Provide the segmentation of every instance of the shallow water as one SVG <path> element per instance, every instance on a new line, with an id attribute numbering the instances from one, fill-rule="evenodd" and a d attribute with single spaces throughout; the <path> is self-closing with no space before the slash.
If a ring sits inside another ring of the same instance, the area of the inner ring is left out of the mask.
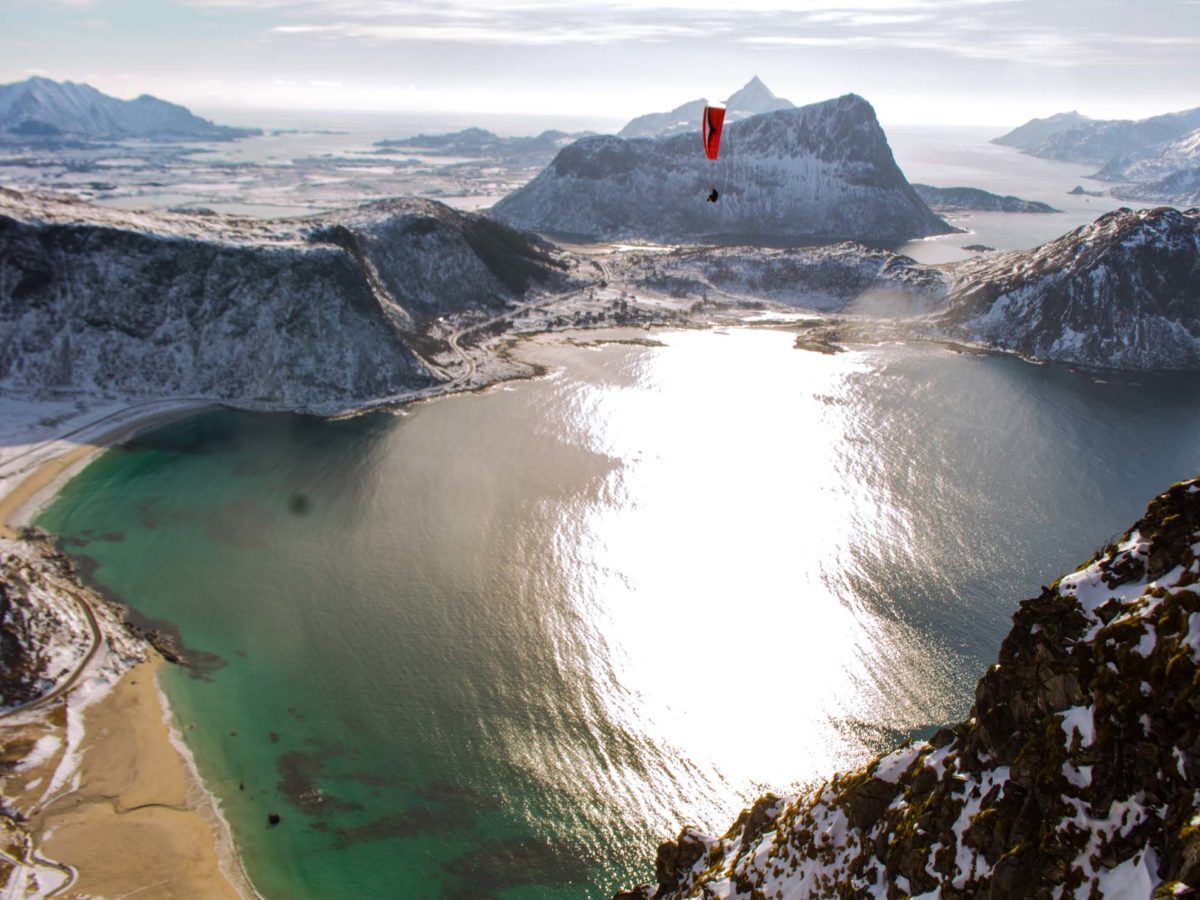
<path id="1" fill-rule="evenodd" d="M 932 345 L 868 347 L 833 356 L 794 350 L 785 331 L 655 333 L 659 346 L 620 343 L 579 347 L 544 339 L 526 348 L 552 375 L 382 415 L 332 423 L 296 416 L 214 412 L 168 425 L 100 458 L 65 489 L 38 522 L 99 565 L 94 577 L 146 614 L 175 622 L 189 646 L 217 656 L 199 678 L 172 668 L 164 685 L 208 784 L 219 795 L 255 882 L 268 897 L 597 897 L 652 875 L 653 847 L 685 821 L 722 831 L 742 804 L 763 789 L 789 790 L 967 714 L 974 682 L 993 658 L 1018 601 L 1082 561 L 1137 518 L 1151 494 L 1200 470 L 1200 388 L 1192 378 L 1150 376 L 1114 381 L 1003 357 L 956 354 Z"/>

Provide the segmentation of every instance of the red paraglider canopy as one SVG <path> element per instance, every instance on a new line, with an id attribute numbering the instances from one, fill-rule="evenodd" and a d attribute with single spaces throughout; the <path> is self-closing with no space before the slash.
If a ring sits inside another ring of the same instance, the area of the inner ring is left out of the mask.
<path id="1" fill-rule="evenodd" d="M 702 120 L 702 137 L 707 158 L 714 161 L 718 158 L 719 145 L 726 110 L 724 106 L 713 106 L 705 105 Z"/>

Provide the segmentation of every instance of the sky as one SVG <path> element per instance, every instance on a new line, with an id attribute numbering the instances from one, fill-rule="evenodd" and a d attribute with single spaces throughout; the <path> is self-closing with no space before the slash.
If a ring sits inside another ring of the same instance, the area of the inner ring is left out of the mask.
<path id="1" fill-rule="evenodd" d="M 1200 0 L 846 0 L 840 5 L 790 0 L 188 0 L 0 0 L 0 84 L 38 75 L 87 83 L 121 98 L 148 92 L 208 115 L 221 110 L 243 121 L 256 110 L 489 113 L 594 116 L 622 120 L 701 97 L 722 100 L 756 74 L 777 94 L 801 105 L 854 91 L 870 100 L 885 124 L 1011 125 L 1071 108 L 1101 118 L 1136 118 L 1200 105 Z"/>

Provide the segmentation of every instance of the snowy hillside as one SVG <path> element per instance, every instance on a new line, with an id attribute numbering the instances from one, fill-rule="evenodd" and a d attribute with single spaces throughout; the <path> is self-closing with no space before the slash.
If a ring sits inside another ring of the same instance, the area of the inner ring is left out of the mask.
<path id="1" fill-rule="evenodd" d="M 667 252 L 627 253 L 620 264 L 611 264 L 621 282 L 646 293 L 676 297 L 700 297 L 713 300 L 765 300 L 812 311 L 858 313 L 880 316 L 904 316 L 938 309 L 947 284 L 939 271 L 920 265 L 908 257 L 851 243 L 801 248 L 714 247 L 686 247 Z"/>
<path id="2" fill-rule="evenodd" d="M 939 326 L 953 334 L 1032 357 L 1124 369 L 1200 369 L 1200 208 L 1183 212 L 1168 208 L 1135 211 L 1119 209 L 1086 226 L 1032 250 L 992 255 L 947 266 L 952 284 Z"/>
<path id="3" fill-rule="evenodd" d="M 430 200 L 387 201 L 311 219 L 271 221 L 180 215 L 149 215 L 101 209 L 77 202 L 0 190 L 0 388 L 26 392 L 64 388 L 102 394 L 196 396 L 307 407 L 343 405 L 445 380 L 448 376 L 430 367 L 418 352 L 430 344 L 426 331 L 435 317 L 458 311 L 500 309 L 535 285 L 562 278 L 546 247 L 489 220 L 458 213 Z"/>
<path id="4" fill-rule="evenodd" d="M 708 101 L 704 99 L 697 99 L 681 105 L 668 112 L 641 115 L 630 121 L 617 135 L 623 138 L 648 137 L 663 137 L 689 132 L 698 134 L 704 107 Z M 760 114 L 795 107 L 791 102 L 777 96 L 755 75 L 750 81 L 726 100 L 726 121 L 730 122 Z"/>
<path id="5" fill-rule="evenodd" d="M 260 133 L 255 130 L 220 126 L 194 115 L 185 108 L 147 95 L 126 101 L 106 95 L 88 85 L 68 81 L 60 83 L 41 77 L 33 77 L 21 82 L 0 86 L 0 138 L 21 139 L 67 136 L 89 138 L 128 138 L 225 140 Z"/>
<path id="6" fill-rule="evenodd" d="M 898 168 L 871 105 L 854 94 L 830 101 L 756 116 L 726 127 L 721 160 L 706 160 L 697 135 L 628 140 L 604 136 L 583 139 L 566 148 L 531 183 L 504 198 L 492 210 L 494 216 L 517 227 L 596 238 L 639 238 L 668 241 L 720 236 L 881 242 L 900 241 L 954 230 L 921 202 Z M 719 203 L 704 202 L 713 185 L 721 192 Z"/>
<path id="7" fill-rule="evenodd" d="M 1138 898 L 1191 896 L 1200 885 L 1200 637 L 1200 479 L 1176 485 L 1152 501 L 1144 517 L 1116 544 L 1020 606 L 994 666 L 980 679 L 969 718 L 796 797 L 763 796 L 719 838 L 688 828 L 657 851 L 656 884 L 617 895 L 620 900 L 695 898 L 968 898 Z M 759 723 L 769 740 L 770 723 Z"/>

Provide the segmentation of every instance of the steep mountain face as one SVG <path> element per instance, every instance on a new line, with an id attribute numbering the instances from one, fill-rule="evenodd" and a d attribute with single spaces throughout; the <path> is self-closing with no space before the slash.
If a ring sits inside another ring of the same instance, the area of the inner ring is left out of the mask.
<path id="1" fill-rule="evenodd" d="M 11 139 L 66 136 L 88 138 L 132 138 L 225 140 L 261 133 L 256 129 L 234 128 L 216 125 L 189 112 L 186 108 L 146 95 L 127 101 L 106 95 L 88 85 L 34 77 L 22 82 L 0 86 L 0 138 L 6 135 Z"/>
<path id="2" fill-rule="evenodd" d="M 981 211 L 1032 213 L 1053 213 L 1059 211 L 1044 202 L 1023 200 L 1014 196 L 1003 196 L 979 189 L 966 187 L 938 187 L 921 184 L 912 184 L 914 190 L 931 209 L 938 212 Z"/>
<path id="3" fill-rule="evenodd" d="M 1157 116 L 1141 120 L 1085 120 L 1066 127 L 1074 113 L 1064 114 L 1044 120 L 1035 120 L 997 139 L 995 143 L 1018 147 L 1031 155 L 1053 159 L 1104 165 L 1115 159 L 1131 156 L 1148 147 L 1177 139 L 1200 127 L 1200 108 Z"/>
<path id="4" fill-rule="evenodd" d="M 655 884 L 624 892 L 618 898 L 901 898 L 919 895 L 955 898 L 1173 897 L 1200 889 L 1200 564 L 1200 479 L 1175 485 L 1151 503 L 1145 515 L 1116 545 L 1020 605 L 995 665 L 980 679 L 969 719 L 794 798 L 765 795 L 718 839 L 688 828 L 658 850 Z"/>
<path id="5" fill-rule="evenodd" d="M 852 240 L 889 242 L 954 231 L 919 199 L 897 166 L 871 105 L 854 94 L 826 102 L 757 116 L 725 127 L 721 160 L 707 161 L 694 134 L 658 139 L 585 138 L 566 148 L 529 184 L 506 197 L 492 209 L 495 216 L 518 227 L 604 239 L 641 237 L 659 241 L 720 236 Z M 721 192 L 718 204 L 703 202 L 713 185 Z"/>
<path id="6" fill-rule="evenodd" d="M 1032 250 L 993 255 L 952 265 L 947 271 L 952 281 L 945 313 L 936 321 L 948 333 L 1033 357 L 1105 367 L 1143 370 L 1200 368 L 1200 210 L 1157 209 L 1133 211 L 1121 208 L 1086 226 Z"/>
<path id="7" fill-rule="evenodd" d="M 681 105 L 668 112 L 647 114 L 634 118 L 618 133 L 619 137 L 625 138 L 670 136 L 687 132 L 699 133 L 701 117 L 707 100 L 699 99 Z M 792 103 L 777 96 L 756 76 L 726 100 L 726 121 L 731 122 L 759 114 L 794 108 Z"/>
<path id="8" fill-rule="evenodd" d="M 179 215 L 154 216 L 97 209 L 77 202 L 0 190 L 0 387 L 23 392 L 68 389 L 128 395 L 193 396 L 283 404 L 299 408 L 337 407 L 426 385 L 447 377 L 429 367 L 413 348 L 425 346 L 425 329 L 433 318 L 454 311 L 497 308 L 522 296 L 533 285 L 562 278 L 543 245 L 489 220 L 458 213 L 432 201 L 388 201 L 309 220 L 262 221 Z"/>

